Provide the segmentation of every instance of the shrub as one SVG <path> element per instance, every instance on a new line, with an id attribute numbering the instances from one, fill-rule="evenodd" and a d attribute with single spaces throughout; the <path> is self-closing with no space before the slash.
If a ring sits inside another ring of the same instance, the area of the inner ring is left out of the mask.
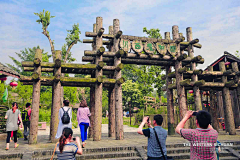
<path id="1" fill-rule="evenodd" d="M 50 123 L 51 117 L 51 110 L 49 109 L 50 110 L 45 109 L 41 109 L 43 108 L 39 109 L 39 122 L 45 122 Z"/>
<path id="2" fill-rule="evenodd" d="M 21 130 L 18 130 L 17 133 L 17 137 L 19 138 L 23 138 L 23 134 Z"/>

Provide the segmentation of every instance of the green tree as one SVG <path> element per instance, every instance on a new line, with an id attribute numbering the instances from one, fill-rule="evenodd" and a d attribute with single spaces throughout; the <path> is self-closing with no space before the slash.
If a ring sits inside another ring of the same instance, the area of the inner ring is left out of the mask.
<path id="1" fill-rule="evenodd" d="M 11 56 L 8 56 L 13 60 L 13 64 L 7 64 L 9 68 L 10 68 L 16 71 L 22 75 L 28 76 L 32 75 L 32 72 L 28 72 L 24 71 L 22 65 L 21 66 L 21 61 L 32 61 L 34 60 L 35 52 L 36 54 L 36 49 L 40 49 L 40 48 L 38 45 L 37 47 L 29 48 L 27 49 L 26 47 L 25 49 L 20 51 L 20 53 L 15 52 L 17 53 L 16 54 L 20 60 L 19 62 L 16 58 L 15 58 Z M 42 61 L 45 62 L 49 62 L 49 57 L 50 59 L 51 55 L 48 55 L 48 52 L 44 52 L 43 48 L 42 51 Z"/>
<path id="2" fill-rule="evenodd" d="M 147 34 L 149 38 L 155 38 L 162 39 L 162 37 L 160 33 L 160 31 L 157 27 L 157 29 L 152 29 L 148 30 L 145 26 L 143 29 L 143 32 Z"/>
<path id="3" fill-rule="evenodd" d="M 40 25 L 40 23 L 42 24 L 42 28 L 43 32 L 42 33 L 48 38 L 51 48 L 51 50 L 52 54 L 54 60 L 55 56 L 54 50 L 55 52 L 54 45 L 54 41 L 51 40 L 49 32 L 47 29 L 50 23 L 51 18 L 53 18 L 56 16 L 51 16 L 49 11 L 44 12 L 46 11 L 43 8 L 43 12 L 37 13 L 33 13 L 39 17 L 39 19 L 35 21 L 38 22 Z"/>
<path id="4" fill-rule="evenodd" d="M 132 106 L 138 106 L 138 107 L 140 106 L 143 99 L 143 95 L 141 91 L 139 89 L 140 87 L 139 83 L 135 82 L 132 82 L 132 80 L 127 80 L 126 82 L 122 84 L 122 91 L 123 95 L 122 99 L 123 101 L 123 105 L 126 106 L 131 102 Z"/>
<path id="5" fill-rule="evenodd" d="M 66 38 L 65 39 L 67 44 L 64 44 L 62 47 L 62 58 L 63 62 L 70 62 L 75 61 L 75 60 L 70 52 L 71 48 L 75 45 L 73 44 L 77 44 L 77 42 L 81 42 L 80 39 L 80 35 L 81 33 L 79 28 L 79 24 L 74 24 L 71 30 L 67 30 L 68 33 Z M 39 13 L 33 13 L 39 17 L 39 19 L 35 21 L 38 22 L 40 24 L 42 24 L 42 28 L 43 32 L 42 33 L 48 38 L 50 45 L 53 58 L 54 61 L 55 59 L 55 55 L 54 42 L 55 41 L 51 40 L 49 31 L 47 30 L 50 23 L 51 18 L 53 18 L 56 16 L 51 16 L 49 11 L 42 10 L 44 11 Z"/>
<path id="6" fill-rule="evenodd" d="M 23 109 L 23 105 L 24 107 L 27 102 L 31 102 L 32 101 L 32 97 L 33 89 L 32 85 L 23 85 L 23 83 L 19 81 L 18 82 L 18 86 L 16 87 L 17 88 L 11 91 L 18 94 L 18 96 L 19 108 L 22 109 Z"/>
<path id="7" fill-rule="evenodd" d="M 235 53 L 235 56 L 239 58 L 240 58 L 240 55 L 238 49 Z"/>

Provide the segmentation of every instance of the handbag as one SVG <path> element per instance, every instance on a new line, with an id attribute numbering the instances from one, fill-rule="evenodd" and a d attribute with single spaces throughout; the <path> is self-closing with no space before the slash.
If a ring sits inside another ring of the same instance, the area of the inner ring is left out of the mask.
<path id="1" fill-rule="evenodd" d="M 160 147 L 161 152 L 164 160 L 174 160 L 173 157 L 169 156 L 167 156 L 167 159 L 165 158 L 161 145 L 157 134 L 155 128 L 153 128 L 154 132 L 155 132 L 155 136 L 157 140 L 158 144 Z"/>

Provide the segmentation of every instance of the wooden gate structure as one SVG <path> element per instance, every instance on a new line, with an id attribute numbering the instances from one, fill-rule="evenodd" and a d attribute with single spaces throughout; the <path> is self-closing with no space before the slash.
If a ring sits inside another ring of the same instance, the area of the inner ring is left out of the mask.
<path id="1" fill-rule="evenodd" d="M 109 33 L 104 35 L 103 21 L 102 17 L 97 17 L 96 22 L 93 26 L 93 32 L 86 32 L 85 37 L 92 37 L 92 39 L 84 39 L 82 43 L 92 43 L 92 51 L 85 50 L 82 59 L 85 62 L 91 62 L 91 64 L 74 64 L 61 62 L 61 51 L 57 50 L 55 52 L 54 62 L 42 62 L 41 55 L 42 51 L 38 48 L 33 62 L 22 62 L 25 71 L 33 71 L 33 76 L 21 76 L 20 80 L 25 85 L 33 85 L 33 96 L 32 109 L 38 112 L 32 112 L 29 144 L 37 143 L 37 136 L 38 116 L 40 96 L 40 86 L 45 85 L 52 86 L 53 92 L 50 129 L 50 140 L 54 143 L 58 125 L 58 113 L 60 105 L 60 90 L 61 86 L 83 87 L 90 87 L 90 98 L 91 124 L 89 135 L 95 141 L 101 140 L 102 106 L 102 88 L 107 87 L 109 91 L 109 137 L 114 137 L 118 140 L 124 139 L 123 130 L 122 88 L 124 80 L 121 76 L 121 70 L 124 64 L 151 65 L 163 66 L 166 70 L 166 85 L 167 95 L 168 125 L 169 135 L 174 134 L 174 118 L 173 89 L 177 89 L 180 118 L 181 120 L 187 110 L 186 100 L 186 90 L 194 89 L 194 98 L 197 111 L 202 109 L 200 90 L 210 90 L 211 94 L 215 90 L 223 90 L 223 95 L 225 106 L 225 116 L 229 134 L 237 134 L 234 125 L 232 108 L 229 96 L 229 90 L 239 86 L 232 80 L 228 82 L 227 79 L 234 79 L 238 82 L 239 70 L 234 64 L 234 71 L 226 70 L 224 64 L 220 64 L 221 71 L 213 71 L 210 66 L 208 71 L 197 70 L 195 65 L 204 63 L 204 59 L 199 55 L 195 57 L 193 47 L 201 48 L 201 44 L 199 44 L 199 39 L 192 39 L 192 27 L 186 29 L 187 42 L 176 25 L 172 27 L 172 35 L 173 39 L 170 38 L 170 32 L 165 32 L 165 38 L 161 39 L 131 36 L 127 35 L 123 35 L 120 29 L 120 24 L 118 19 L 113 19 L 113 26 L 109 26 Z M 91 75 L 91 78 L 66 77 L 61 77 L 61 73 L 86 74 Z M 45 77 L 41 76 L 41 72 L 53 72 L 53 77 Z M 212 78 L 217 76 L 221 78 L 223 82 L 214 82 Z M 172 83 L 172 78 L 176 78 L 176 83 Z M 172 67 L 176 69 L 172 73 Z M 105 45 L 108 51 L 102 46 Z M 214 111 L 216 108 L 210 108 Z M 186 126 L 189 127 L 189 122 Z M 240 97 L 240 93 L 237 95 Z"/>

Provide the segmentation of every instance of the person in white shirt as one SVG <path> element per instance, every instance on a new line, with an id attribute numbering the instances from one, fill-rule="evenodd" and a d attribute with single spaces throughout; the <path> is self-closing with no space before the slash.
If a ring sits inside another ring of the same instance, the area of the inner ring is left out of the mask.
<path id="1" fill-rule="evenodd" d="M 61 137 L 63 129 L 67 127 L 68 128 L 72 128 L 72 120 L 71 122 L 72 116 L 72 110 L 69 106 L 69 101 L 67 100 L 65 100 L 63 101 L 64 107 L 60 108 L 59 113 L 59 123 L 57 133 L 55 137 L 57 139 Z M 70 118 L 70 122 L 68 124 L 64 124 L 62 121 L 62 118 L 64 114 L 64 111 L 67 112 Z"/>

